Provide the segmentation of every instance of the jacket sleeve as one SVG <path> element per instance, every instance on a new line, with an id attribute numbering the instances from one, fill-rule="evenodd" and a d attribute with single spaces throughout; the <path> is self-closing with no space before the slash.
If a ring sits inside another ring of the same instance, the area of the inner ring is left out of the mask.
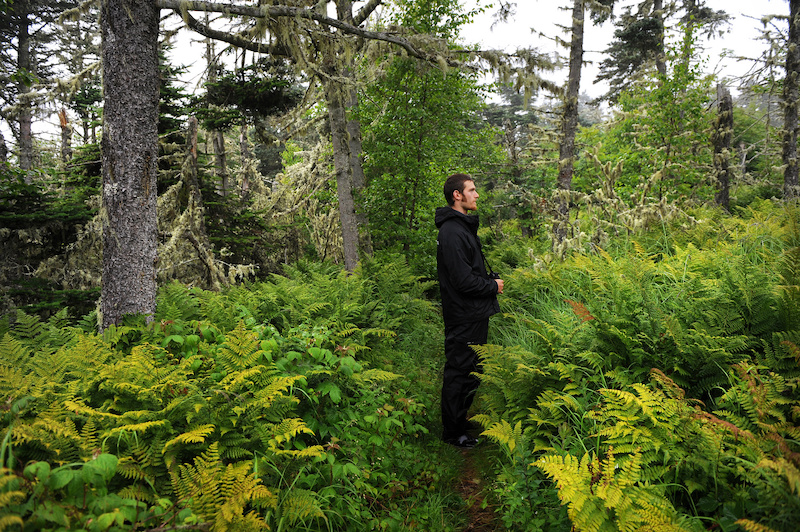
<path id="1" fill-rule="evenodd" d="M 477 272 L 474 266 L 481 258 L 473 256 L 480 253 L 468 239 L 467 235 L 457 232 L 451 232 L 440 243 L 443 261 L 453 287 L 458 293 L 475 297 L 490 297 L 496 295 L 498 290 L 497 283 L 484 274 L 481 267 Z"/>

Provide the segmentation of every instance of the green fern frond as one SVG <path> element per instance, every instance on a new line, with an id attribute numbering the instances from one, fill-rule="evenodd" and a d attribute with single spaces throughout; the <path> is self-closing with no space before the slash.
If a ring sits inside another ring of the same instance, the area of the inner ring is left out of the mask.
<path id="1" fill-rule="evenodd" d="M 48 328 L 39 317 L 26 314 L 22 310 L 17 310 L 16 319 L 12 329 L 14 337 L 35 348 L 40 348 L 46 340 L 46 336 Z"/>
<path id="2" fill-rule="evenodd" d="M 372 336 L 380 338 L 393 338 L 397 336 L 396 332 L 392 330 L 380 328 L 368 328 L 362 329 L 362 333 L 365 337 L 368 336 Z"/>
<path id="3" fill-rule="evenodd" d="M 617 463 L 613 451 L 609 450 L 606 460 L 602 461 L 587 453 L 579 460 L 571 455 L 546 455 L 530 465 L 540 469 L 557 483 L 559 497 L 568 507 L 568 514 L 575 528 L 579 530 L 609 531 L 616 530 L 634 531 L 645 530 L 684 530 L 673 506 L 665 496 L 661 488 L 641 482 L 642 462 L 640 453 L 634 453 L 623 463 Z"/>
<path id="4" fill-rule="evenodd" d="M 17 525 L 21 530 L 23 526 L 23 520 L 17 515 L 3 515 L 10 511 L 8 507 L 16 505 L 25 501 L 27 497 L 25 492 L 18 489 L 19 485 L 18 477 L 12 470 L 2 467 L 0 470 L 0 517 L 0 531 L 10 529 L 16 529 Z"/>
<path id="5" fill-rule="evenodd" d="M 521 440 L 522 434 L 522 422 L 517 422 L 513 427 L 506 421 L 502 419 L 499 423 L 494 423 L 481 433 L 492 439 L 501 445 L 507 448 L 510 455 L 513 455 Z"/>
<path id="6" fill-rule="evenodd" d="M 228 372 L 225 378 L 220 381 L 220 385 L 231 392 L 238 393 L 245 392 L 263 385 L 269 380 L 269 369 L 264 366 L 256 366 L 243 369 L 236 369 Z"/>
<path id="7" fill-rule="evenodd" d="M 0 338 L 0 362 L 4 365 L 19 368 L 26 368 L 32 355 L 32 350 L 21 341 L 13 337 L 7 333 Z"/>
<path id="8" fill-rule="evenodd" d="M 275 455 L 287 455 L 297 459 L 313 459 L 325 456 L 324 448 L 320 445 L 311 446 L 298 450 L 274 449 Z"/>
<path id="9" fill-rule="evenodd" d="M 12 515 L 0 516 L 0 531 L 11 530 L 15 530 L 18 526 L 21 530 L 24 524 L 22 520 L 19 516 Z"/>
<path id="10" fill-rule="evenodd" d="M 182 321 L 186 322 L 199 319 L 200 303 L 193 293 L 186 287 L 175 281 L 160 288 L 157 296 L 156 319 L 160 321 Z"/>
<path id="11" fill-rule="evenodd" d="M 89 420 L 100 419 L 105 419 L 111 421 L 115 421 L 121 419 L 121 416 L 117 414 L 101 411 L 85 405 L 83 399 L 77 398 L 73 400 L 66 400 L 62 403 L 66 409 L 71 412 L 78 415 L 87 417 Z"/>
<path id="12" fill-rule="evenodd" d="M 796 495 L 800 494 L 800 470 L 796 464 L 784 458 L 771 459 L 765 458 L 758 463 L 757 467 L 772 470 L 784 478 L 792 493 Z"/>
<path id="13" fill-rule="evenodd" d="M 280 504 L 280 510 L 283 517 L 288 520 L 289 525 L 295 525 L 300 522 L 304 522 L 311 518 L 326 518 L 320 506 L 316 493 L 306 490 L 298 489 L 294 489 L 286 493 L 285 497 Z"/>
<path id="14" fill-rule="evenodd" d="M 742 527 L 746 532 L 780 532 L 776 530 L 748 519 L 738 519 L 735 524 Z"/>
<path id="15" fill-rule="evenodd" d="M 136 423 L 129 423 L 109 429 L 104 435 L 105 438 L 117 438 L 126 434 L 143 434 L 153 429 L 167 428 L 170 424 L 169 420 L 163 419 L 153 420 Z"/>
<path id="16" fill-rule="evenodd" d="M 41 380 L 31 373 L 28 366 L 31 356 L 31 351 L 21 342 L 6 334 L 0 340 L 0 396 L 8 398 L 22 397 L 31 394 L 33 389 L 41 387 Z"/>
<path id="17" fill-rule="evenodd" d="M 121 342 L 124 338 L 138 332 L 137 328 L 132 326 L 122 325 L 123 326 L 110 325 L 103 330 L 102 335 L 102 339 L 107 345 L 114 346 Z"/>
<path id="18" fill-rule="evenodd" d="M 272 437 L 270 438 L 269 445 L 270 449 L 276 449 L 281 444 L 289 441 L 301 433 L 308 434 L 314 433 L 309 429 L 301 418 L 288 418 L 275 425 L 271 426 Z"/>
<path id="19" fill-rule="evenodd" d="M 118 460 L 117 473 L 128 480 L 141 481 L 148 479 L 148 476 L 136 459 L 130 456 L 122 457 Z"/>
<path id="20" fill-rule="evenodd" d="M 402 375 L 379 369 L 372 368 L 356 373 L 351 376 L 356 383 L 363 385 L 368 384 L 377 384 L 392 381 L 401 378 Z"/>
<path id="21" fill-rule="evenodd" d="M 118 493 L 119 496 L 124 499 L 130 499 L 142 502 L 152 503 L 156 501 L 156 495 L 150 490 L 139 484 L 134 484 L 122 488 Z"/>
<path id="22" fill-rule="evenodd" d="M 83 449 L 82 440 L 72 419 L 60 417 L 60 411 L 56 408 L 41 412 L 39 416 L 30 423 L 20 423 L 13 426 L 12 431 L 12 441 L 17 445 L 24 443 L 47 451 L 51 454 L 53 462 L 62 463 L 78 460 L 82 454 L 91 454 L 92 450 Z"/>
<path id="23" fill-rule="evenodd" d="M 250 330 L 246 329 L 243 322 L 239 322 L 235 329 L 227 334 L 224 341 L 217 351 L 217 362 L 225 372 L 233 372 L 247 368 L 251 368 L 261 359 L 263 352 L 260 347 L 260 340 L 257 334 Z"/>
<path id="24" fill-rule="evenodd" d="M 261 390 L 256 391 L 255 396 L 258 401 L 258 405 L 263 408 L 268 406 L 270 403 L 278 398 L 285 397 L 295 384 L 304 378 L 299 375 L 290 375 L 288 376 L 281 376 L 273 377 L 269 384 Z"/>
<path id="25" fill-rule="evenodd" d="M 258 478 L 252 473 L 250 464 L 246 462 L 224 465 L 220 460 L 218 445 L 215 441 L 200 457 L 195 458 L 193 465 L 179 465 L 177 473 L 172 475 L 173 489 L 180 499 L 186 501 L 190 508 L 204 521 L 214 523 L 213 530 L 250 530 L 269 529 L 268 524 L 257 514 L 247 508 L 251 505 L 262 507 L 277 507 L 278 497 L 272 491 L 263 486 Z"/>
<path id="26" fill-rule="evenodd" d="M 331 331 L 336 337 L 341 338 L 346 338 L 351 336 L 358 332 L 362 331 L 360 328 L 350 323 L 346 324 L 341 324 L 336 328 Z"/>
<path id="27" fill-rule="evenodd" d="M 211 424 L 207 424 L 198 426 L 171 439 L 165 444 L 161 452 L 166 455 L 171 447 L 182 444 L 191 444 L 204 443 L 209 435 L 215 431 L 215 425 Z"/>

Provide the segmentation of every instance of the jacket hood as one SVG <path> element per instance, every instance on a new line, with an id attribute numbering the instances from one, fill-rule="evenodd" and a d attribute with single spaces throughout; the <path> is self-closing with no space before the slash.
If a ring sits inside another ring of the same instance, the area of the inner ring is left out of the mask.
<path id="1" fill-rule="evenodd" d="M 468 228 L 474 233 L 476 233 L 479 226 L 479 217 L 477 214 L 473 215 L 466 215 L 450 207 L 438 207 L 435 212 L 435 224 L 437 228 L 440 228 L 444 222 L 453 219 L 457 220 Z"/>

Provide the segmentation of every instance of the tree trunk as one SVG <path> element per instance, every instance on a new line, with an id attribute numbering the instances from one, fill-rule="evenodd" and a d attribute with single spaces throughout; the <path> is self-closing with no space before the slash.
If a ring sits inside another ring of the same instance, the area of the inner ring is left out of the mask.
<path id="1" fill-rule="evenodd" d="M 733 107 L 732 98 L 729 90 L 721 84 L 717 86 L 718 113 L 717 122 L 712 138 L 714 153 L 714 164 L 717 187 L 715 198 L 717 204 L 729 211 L 729 192 L 731 172 L 730 165 L 730 154 L 733 130 Z"/>
<path id="2" fill-rule="evenodd" d="M 251 169 L 255 167 L 252 161 L 252 156 L 249 144 L 249 128 L 245 119 L 241 124 L 239 140 L 243 172 L 240 187 L 240 198 L 243 203 L 247 203 L 249 196 L 250 177 L 252 172 Z"/>
<path id="3" fill-rule="evenodd" d="M 143 2 L 132 0 L 103 0 L 101 10 L 103 79 L 105 100 L 103 118 L 102 152 L 103 266 L 101 308 L 101 329 L 121 322 L 122 317 L 129 314 L 140 314 L 152 321 L 156 304 L 157 222 L 157 179 L 159 78 L 158 59 L 159 12 L 154 2 Z"/>
<path id="4" fill-rule="evenodd" d="M 188 192 L 187 210 L 194 213 L 195 217 L 190 227 L 185 227 L 182 236 L 192 244 L 200 260 L 207 270 L 207 285 L 209 289 L 217 291 L 225 284 L 224 276 L 215 263 L 211 245 L 205 227 L 205 210 L 198 175 L 198 158 L 197 141 L 199 125 L 196 116 L 190 116 L 187 127 L 187 140 L 189 165 L 185 175 L 185 179 Z"/>
<path id="5" fill-rule="evenodd" d="M 7 162 L 8 154 L 8 150 L 7 145 L 5 141 L 5 138 L 0 130 L 0 164 Z"/>
<path id="6" fill-rule="evenodd" d="M 18 116 L 19 131 L 18 156 L 20 169 L 25 171 L 32 170 L 33 164 L 32 105 L 29 95 L 30 90 L 28 77 L 25 73 L 33 74 L 33 69 L 30 51 L 31 45 L 29 31 L 29 21 L 30 5 L 27 0 L 15 2 L 14 9 L 18 10 L 19 18 L 17 68 L 23 75 L 18 84 L 19 111 Z M 26 173 L 25 182 L 30 182 L 30 174 Z"/>
<path id="7" fill-rule="evenodd" d="M 68 164 L 72 158 L 72 153 L 71 143 L 73 130 L 71 125 L 69 123 L 68 116 L 65 109 L 62 108 L 58 113 L 61 130 L 61 160 L 64 165 Z"/>
<path id="8" fill-rule="evenodd" d="M 366 180 L 363 168 L 363 156 L 362 139 L 359 121 L 352 119 L 348 119 L 347 124 L 348 144 L 350 159 L 350 165 L 352 176 L 354 197 L 358 197 L 361 192 L 366 189 Z M 373 250 L 367 215 L 362 209 L 356 207 L 356 214 L 359 232 L 359 246 L 361 251 L 367 255 L 373 255 Z M 356 89 L 350 89 L 349 96 L 346 107 L 346 111 L 355 108 L 358 104 L 358 98 Z"/>
<path id="9" fill-rule="evenodd" d="M 363 168 L 363 157 L 362 138 L 360 126 L 360 122 L 348 117 L 347 122 L 348 148 L 350 159 L 349 165 L 352 178 L 353 194 L 356 198 L 366 187 L 366 180 Z M 356 206 L 355 210 L 359 234 L 359 247 L 362 252 L 368 255 L 372 255 L 373 251 L 372 243 L 368 225 L 368 219 L 365 212 Z M 352 10 L 352 0 L 336 0 L 337 17 L 344 22 L 355 25 Z M 350 110 L 356 108 L 358 104 L 358 94 L 355 88 L 351 87 L 348 91 L 345 107 L 345 113 Z M 350 79 L 353 75 L 351 69 L 345 68 L 343 74 L 345 78 Z"/>
<path id="10" fill-rule="evenodd" d="M 358 251 L 359 239 L 359 234 L 354 202 L 349 150 L 346 113 L 343 98 L 343 88 L 337 83 L 326 79 L 325 84 L 326 101 L 329 116 L 334 159 L 342 234 L 345 269 L 352 272 L 357 265 L 359 257 Z"/>
<path id="11" fill-rule="evenodd" d="M 229 178 L 227 168 L 227 158 L 224 135 L 222 131 L 218 130 L 213 130 L 210 134 L 212 138 L 212 144 L 215 157 L 216 189 L 222 197 L 226 196 L 228 191 L 228 182 Z"/>
<path id="12" fill-rule="evenodd" d="M 784 84 L 784 129 L 783 146 L 784 182 L 784 198 L 794 198 L 798 196 L 798 170 L 797 151 L 798 129 L 798 75 L 800 75 L 800 27 L 798 17 L 800 13 L 800 0 L 790 0 L 789 31 L 786 60 L 786 78 Z"/>
<path id="13" fill-rule="evenodd" d="M 569 64 L 568 82 L 564 97 L 564 107 L 561 128 L 561 139 L 559 149 L 559 170 L 557 182 L 557 188 L 562 191 L 557 199 L 557 212 L 554 227 L 554 240 L 559 243 L 567 236 L 567 228 L 569 221 L 569 201 L 566 192 L 570 190 L 573 176 L 575 153 L 575 139 L 578 123 L 578 98 L 579 94 L 583 51 L 584 27 L 584 5 L 583 0 L 574 0 L 572 15 L 572 33 Z"/>
<path id="14" fill-rule="evenodd" d="M 224 135 L 222 131 L 216 129 L 209 132 L 212 142 L 212 148 L 214 153 L 216 184 L 216 190 L 223 197 L 227 195 L 228 191 L 228 182 L 227 159 Z M 215 51 L 214 40 L 209 38 L 206 47 L 206 55 L 208 66 L 208 82 L 213 83 L 217 81 L 218 65 Z M 206 26 L 209 24 L 209 14 L 205 13 Z"/>

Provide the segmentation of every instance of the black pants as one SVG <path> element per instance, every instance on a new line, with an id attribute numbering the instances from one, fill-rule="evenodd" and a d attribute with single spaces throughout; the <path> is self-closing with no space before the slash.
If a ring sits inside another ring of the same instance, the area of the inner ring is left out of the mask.
<path id="1" fill-rule="evenodd" d="M 443 440 L 455 439 L 467 432 L 467 413 L 473 401 L 475 393 L 479 385 L 479 378 L 472 373 L 481 371 L 477 355 L 470 345 L 479 345 L 487 343 L 489 318 L 480 321 L 450 326 L 445 325 L 445 354 L 446 360 L 444 368 L 441 401 L 443 432 Z"/>

